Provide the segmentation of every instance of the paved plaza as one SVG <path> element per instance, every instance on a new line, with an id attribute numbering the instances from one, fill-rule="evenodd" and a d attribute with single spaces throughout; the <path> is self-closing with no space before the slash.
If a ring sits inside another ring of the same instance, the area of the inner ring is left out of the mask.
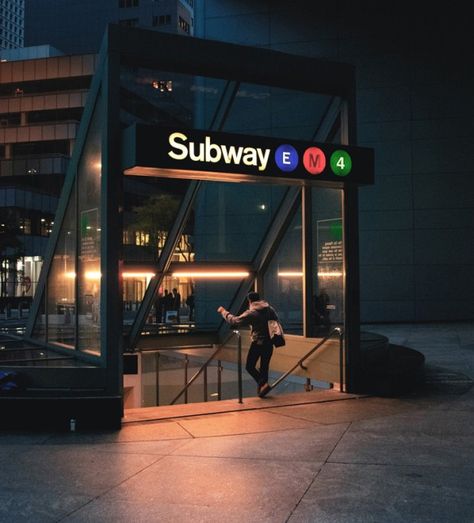
<path id="1" fill-rule="evenodd" d="M 474 438 L 472 433 L 474 406 L 474 325 L 470 323 L 411 325 L 369 325 L 363 329 L 389 336 L 391 343 L 410 347 L 425 354 L 426 382 L 415 391 L 396 397 L 344 394 L 331 390 L 314 391 L 285 397 L 251 398 L 235 409 L 235 401 L 221 407 L 222 413 L 198 414 L 186 405 L 162 419 L 138 423 L 133 417 L 125 418 L 122 430 L 115 432 L 80 432 L 68 433 L 4 431 L 0 433 L 0 522 L 78 522 L 178 522 L 295 523 L 304 522 L 359 523 L 474 522 Z"/>

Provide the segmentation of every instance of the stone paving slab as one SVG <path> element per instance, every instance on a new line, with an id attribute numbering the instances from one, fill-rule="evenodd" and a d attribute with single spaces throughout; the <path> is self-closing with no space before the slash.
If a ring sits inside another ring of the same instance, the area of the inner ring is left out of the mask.
<path id="1" fill-rule="evenodd" d="M 272 432 L 216 437 L 204 437 L 188 440 L 171 453 L 174 455 L 212 457 L 226 457 L 261 460 L 266 460 L 316 462 L 325 461 L 333 451 L 335 444 L 341 437 L 347 429 L 347 423 L 328 426 L 312 426 L 308 428 L 276 431 Z"/>
<path id="2" fill-rule="evenodd" d="M 474 503 L 472 480 L 474 469 L 454 467 L 357 465 L 350 464 L 326 464 L 317 477 L 289 519 L 289 523 L 437 523 L 473 523 Z"/>
<path id="3" fill-rule="evenodd" d="M 201 519 L 197 521 L 216 521 L 229 511 L 234 513 L 234 521 L 240 513 L 240 521 L 284 521 L 293 508 L 302 497 L 320 468 L 321 464 L 292 463 L 267 460 L 264 464 L 258 461 L 242 459 L 175 456 L 165 458 L 155 465 L 148 468 L 88 505 L 64 521 L 123 521 L 123 510 L 127 510 L 128 521 L 137 521 L 130 509 L 137 506 L 150 507 L 153 514 L 153 507 L 167 507 L 171 505 L 181 508 L 193 517 L 207 511 L 211 511 L 212 519 Z M 173 521 L 162 516 L 158 521 Z M 149 516 L 145 515 L 140 521 L 144 521 Z M 248 520 L 243 518 L 255 514 Z"/>

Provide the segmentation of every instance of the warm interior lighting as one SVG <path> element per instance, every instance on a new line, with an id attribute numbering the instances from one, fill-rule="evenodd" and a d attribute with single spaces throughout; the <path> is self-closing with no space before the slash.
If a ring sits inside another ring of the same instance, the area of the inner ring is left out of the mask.
<path id="1" fill-rule="evenodd" d="M 85 278 L 91 280 L 99 279 L 101 278 L 101 274 L 100 271 L 86 271 L 85 274 Z"/>
<path id="2" fill-rule="evenodd" d="M 343 272 L 339 271 L 329 271 L 327 272 L 318 272 L 318 277 L 341 277 L 343 274 Z"/>
<path id="3" fill-rule="evenodd" d="M 250 273 L 246 271 L 177 271 L 172 273 L 173 277 L 194 278 L 225 279 L 238 278 L 242 279 L 248 277 Z"/>
<path id="4" fill-rule="evenodd" d="M 123 272 L 122 275 L 123 278 L 145 278 L 150 279 L 155 276 L 155 273 L 149 272 Z"/>
<path id="5" fill-rule="evenodd" d="M 280 271 L 282 272 L 278 272 L 278 276 L 281 277 L 290 277 L 288 278 L 297 277 L 301 277 L 303 276 L 303 272 L 299 271 Z"/>

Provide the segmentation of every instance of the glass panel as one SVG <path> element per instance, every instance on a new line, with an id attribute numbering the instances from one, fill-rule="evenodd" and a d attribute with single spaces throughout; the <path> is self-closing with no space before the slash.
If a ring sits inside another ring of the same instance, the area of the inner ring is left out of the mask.
<path id="1" fill-rule="evenodd" d="M 48 317 L 47 322 L 48 326 L 47 335 L 48 341 L 62 343 L 73 347 L 75 343 L 75 284 L 76 270 L 75 266 L 76 244 L 76 193 L 73 189 L 69 202 L 57 243 L 47 281 L 47 304 L 46 309 Z"/>
<path id="2" fill-rule="evenodd" d="M 223 183 L 204 183 L 199 193 L 196 204 L 194 233 L 195 261 L 247 262 L 251 262 L 271 223 L 286 191 L 287 187 L 266 185 Z"/>
<path id="3" fill-rule="evenodd" d="M 237 290 L 241 279 L 225 280 L 208 280 L 190 277 L 176 276 L 171 274 L 165 277 L 162 285 L 159 290 L 155 304 L 149 317 L 149 322 L 159 324 L 159 332 L 163 333 L 175 331 L 187 325 L 192 324 L 195 330 L 214 330 L 220 325 L 221 319 L 216 312 L 219 305 L 228 306 Z"/>
<path id="4" fill-rule="evenodd" d="M 280 317 L 284 330 L 289 333 L 296 334 L 303 334 L 303 328 L 302 259 L 302 227 L 301 206 L 293 218 L 290 225 L 269 266 L 265 273 L 263 286 L 264 292 L 263 298 L 267 300 L 276 310 Z"/>
<path id="5" fill-rule="evenodd" d="M 331 96 L 248 83 L 241 84 L 234 98 L 231 96 L 234 83 L 226 80 L 141 68 L 131 68 L 123 66 L 121 72 L 121 106 L 123 110 L 121 117 L 124 123 L 143 122 L 164 126 L 191 127 L 198 129 L 209 129 L 221 120 L 215 120 L 216 115 L 222 116 L 228 112 L 222 131 L 293 139 L 312 140 L 332 100 Z"/>
<path id="6" fill-rule="evenodd" d="M 132 324 L 150 281 L 153 276 L 171 227 L 173 226 L 183 198 L 190 182 L 182 180 L 168 180 L 146 177 L 124 177 L 124 210 L 123 249 L 125 268 L 123 275 L 123 314 L 125 330 L 129 329 Z M 191 236 L 192 222 L 192 217 L 183 233 L 173 256 L 173 261 L 193 261 L 193 249 Z M 161 323 L 157 317 L 158 313 L 158 307 L 153 307 L 147 319 L 147 325 Z M 179 283 L 172 281 L 165 280 L 161 289 L 161 294 L 166 289 L 170 291 L 175 286 L 179 287 Z M 187 293 L 183 294 L 184 289 L 180 289 L 183 299 Z"/>
<path id="7" fill-rule="evenodd" d="M 342 205 L 342 191 L 337 189 L 318 188 L 312 190 L 313 208 L 313 239 L 314 259 L 317 269 L 314 273 L 313 286 L 315 297 L 315 316 L 316 334 L 324 334 L 332 326 L 343 324 L 344 320 L 344 283 Z"/>
<path id="8" fill-rule="evenodd" d="M 159 259 L 170 229 L 173 225 L 182 200 L 186 192 L 189 182 L 181 180 L 166 180 L 155 178 L 134 176 L 124 178 L 124 224 L 123 237 L 124 259 L 126 263 L 141 263 L 156 264 Z M 187 254 L 183 253 L 185 259 Z"/>
<path id="9" fill-rule="evenodd" d="M 89 129 L 87 138 L 78 167 L 77 179 L 78 197 L 78 231 L 79 235 L 78 248 L 78 297 L 77 301 L 79 322 L 78 327 L 78 349 L 100 355 L 100 277 L 101 213 L 100 201 L 101 187 L 101 129 L 102 111 L 101 98 L 99 97 Z"/>
<path id="10" fill-rule="evenodd" d="M 44 292 L 43 292 L 39 306 L 32 334 L 32 338 L 36 339 L 42 342 L 46 340 L 46 322 L 45 305 Z"/>
<path id="11" fill-rule="evenodd" d="M 128 68 L 123 66 L 121 70 L 121 106 L 124 111 L 121 117 L 124 122 L 128 124 L 139 121 L 165 126 L 190 127 L 208 129 L 211 124 L 227 83 L 225 80 L 139 68 Z"/>
<path id="12" fill-rule="evenodd" d="M 310 141 L 314 139 L 315 133 L 326 112 L 331 100 L 330 96 L 323 95 L 254 84 L 243 83 L 240 86 L 224 126 L 223 131 L 257 135 L 306 140 Z"/>

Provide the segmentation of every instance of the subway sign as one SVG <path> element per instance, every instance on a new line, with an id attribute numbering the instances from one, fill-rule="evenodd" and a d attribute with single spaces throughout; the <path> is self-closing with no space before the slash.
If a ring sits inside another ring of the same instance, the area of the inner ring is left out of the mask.
<path id="1" fill-rule="evenodd" d="M 285 183 L 306 181 L 345 184 L 373 184 L 374 158 L 373 149 L 334 144 L 309 142 L 216 132 L 199 131 L 192 129 L 172 129 L 136 124 L 124 131 L 124 156 L 123 165 L 125 174 L 145 175 L 231 181 L 257 181 L 268 182 L 280 180 Z"/>

